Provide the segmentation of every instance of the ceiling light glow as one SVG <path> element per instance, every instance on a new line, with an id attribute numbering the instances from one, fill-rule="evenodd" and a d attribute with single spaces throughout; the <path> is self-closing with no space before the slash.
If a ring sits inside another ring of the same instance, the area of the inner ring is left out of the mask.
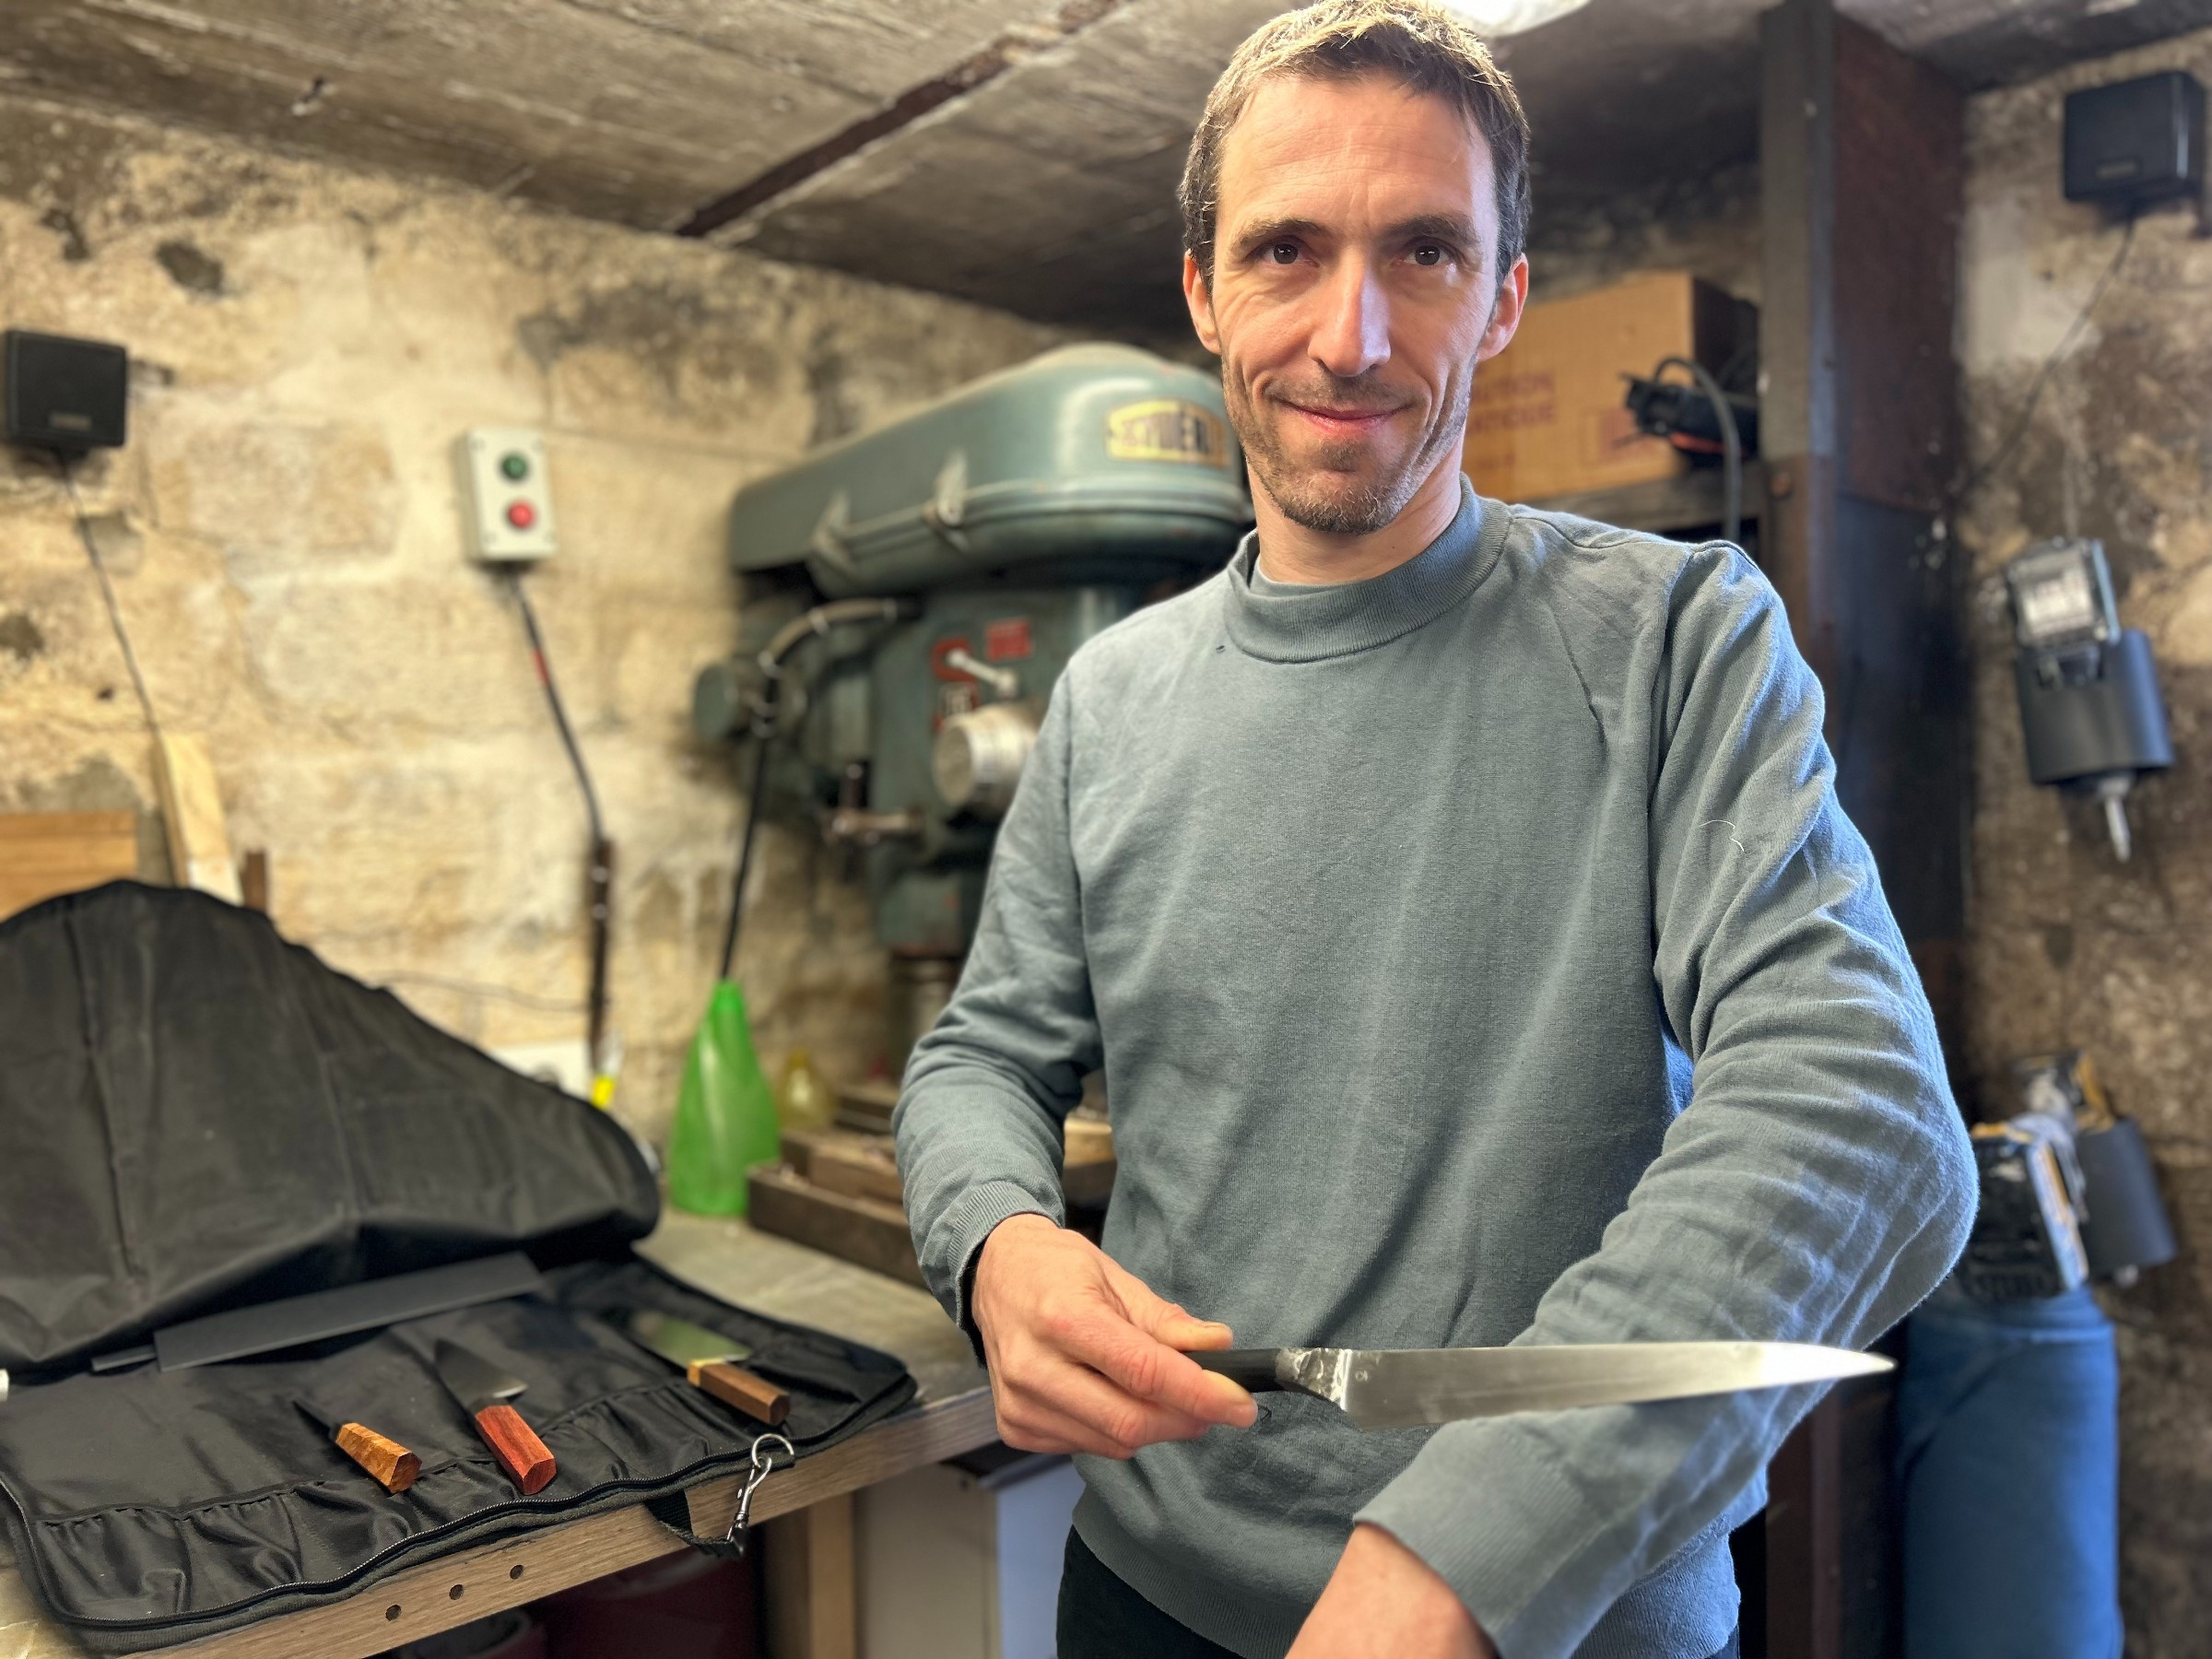
<path id="1" fill-rule="evenodd" d="M 1484 37 L 1494 39 L 1527 31 L 1583 8 L 1590 0 L 1446 0 L 1448 6 L 1465 17 Z"/>

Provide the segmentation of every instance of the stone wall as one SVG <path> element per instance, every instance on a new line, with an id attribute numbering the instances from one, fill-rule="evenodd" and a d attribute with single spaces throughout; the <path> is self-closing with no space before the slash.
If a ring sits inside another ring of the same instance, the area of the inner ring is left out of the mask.
<path id="1" fill-rule="evenodd" d="M 2202 1653 L 2212 1614 L 2212 1421 L 2204 1384 L 2212 1366 L 2212 800 L 2206 738 L 2212 721 L 2212 249 L 2192 207 L 2171 207 L 2141 218 L 2125 263 L 2008 454 L 1968 502 L 1959 531 L 1974 562 L 1978 712 L 1969 1063 L 1984 1094 L 2003 1091 L 2012 1057 L 2066 1045 L 2089 1049 L 2121 1111 L 2138 1118 L 2153 1144 L 2183 1245 L 2183 1259 L 2104 1299 L 2119 1325 L 2123 1369 L 2123 1571 L 2130 1653 L 2144 1659 Z M 2117 253 L 2124 231 L 2093 208 L 2064 202 L 2059 186 L 2062 98 L 2070 89 L 2179 65 L 2212 80 L 2212 30 L 1976 98 L 1971 104 L 1960 347 L 1971 455 L 1986 467 L 2018 420 L 2031 381 Z M 2136 794 L 2136 856 L 2117 865 L 2097 819 L 2026 781 L 1999 566 L 2027 544 L 2063 534 L 2101 537 L 2112 565 L 2124 622 L 2147 631 L 2158 655 L 2178 755 L 2176 768 Z"/>
<path id="2" fill-rule="evenodd" d="M 1615 198 L 1599 210 L 1548 209 L 1540 173 L 1535 180 L 1535 206 L 1529 235 L 1532 303 L 1568 298 L 1645 270 L 1687 270 L 1735 296 L 1757 301 L 1760 294 L 1761 228 L 1758 163 L 1751 161 L 1727 167 L 1695 181 L 1670 182 Z"/>
<path id="3" fill-rule="evenodd" d="M 487 1046 L 581 1038 L 586 974 L 582 808 L 531 669 L 512 595 L 463 555 L 450 445 L 470 425 L 535 425 L 547 432 L 562 551 L 527 579 L 619 850 L 611 1015 L 627 1050 L 619 1110 L 657 1135 L 713 971 L 741 803 L 727 757 L 694 746 L 687 724 L 692 672 L 735 642 L 736 598 L 721 555 L 723 512 L 735 486 L 806 448 L 1057 343 L 1050 330 L 957 303 L 511 205 L 0 96 L 0 324 L 123 341 L 135 354 L 131 443 L 87 463 L 80 483 L 162 723 L 210 742 L 235 847 L 268 850 L 276 923 L 335 965 L 393 988 L 436 1022 Z M 153 824 L 149 741 L 53 467 L 42 457 L 0 451 L 0 810 L 134 807 Z M 878 1041 L 880 968 L 860 898 L 798 837 L 769 837 L 740 960 L 771 1067 L 794 1041 L 816 1048 L 831 1072 L 864 1070 Z M 148 873 L 162 873 L 159 834 L 147 834 Z"/>

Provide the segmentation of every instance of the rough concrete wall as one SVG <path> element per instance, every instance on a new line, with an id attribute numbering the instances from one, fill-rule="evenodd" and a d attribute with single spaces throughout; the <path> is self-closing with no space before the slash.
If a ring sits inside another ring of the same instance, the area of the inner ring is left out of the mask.
<path id="1" fill-rule="evenodd" d="M 1761 232 L 1757 164 L 1747 161 L 1691 181 L 1669 183 L 1614 198 L 1601 209 L 1547 208 L 1543 176 L 1535 179 L 1535 209 L 1530 230 L 1531 302 L 1560 299 L 1609 284 L 1635 271 L 1661 269 L 1688 270 L 1736 296 L 1757 301 L 1760 289 Z"/>
<path id="2" fill-rule="evenodd" d="M 2119 1325 L 2123 1367 L 2123 1571 L 2131 1655 L 2201 1654 L 2212 1616 L 2212 1423 L 2203 1385 L 2212 1359 L 2212 773 L 2206 767 L 2212 705 L 2212 250 L 2190 209 L 2169 208 L 2142 218 L 2125 265 L 2048 387 L 2018 445 L 1971 499 L 1960 530 L 1979 581 L 1974 625 L 1978 708 L 1969 1060 L 1985 1092 L 2001 1093 L 2012 1057 L 2061 1046 L 2087 1046 L 2122 1111 L 2139 1118 L 2158 1157 L 2184 1255 L 2106 1300 Z M 1971 106 L 1960 344 L 1971 454 L 1985 466 L 2018 421 L 2030 382 L 2114 256 L 2123 232 L 2090 207 L 2065 203 L 2059 186 L 2062 97 L 2070 89 L 2179 65 L 2212 80 L 2212 30 L 1977 98 Z M 2112 563 L 2124 622 L 2147 630 L 2157 651 L 2178 755 L 2175 770 L 2137 793 L 2136 860 L 2117 865 L 2097 820 L 2026 781 L 1999 566 L 2026 544 L 2062 534 L 2101 537 Z"/>
<path id="3" fill-rule="evenodd" d="M 692 672 L 735 642 L 735 594 L 721 556 L 723 512 L 735 485 L 805 449 L 1056 343 L 1049 330 L 957 303 L 508 205 L 483 194 L 419 187 L 37 102 L 0 97 L 0 321 L 124 342 L 135 355 L 130 446 L 89 460 L 80 481 L 162 721 L 210 740 L 235 847 L 268 849 L 277 925 L 344 969 L 394 988 L 431 1019 L 487 1045 L 580 1038 L 586 974 L 582 808 L 533 676 L 512 595 L 462 554 L 449 446 L 469 425 L 533 425 L 546 429 L 563 550 L 527 579 L 619 850 L 612 1018 L 627 1046 L 622 1112 L 658 1135 L 714 967 L 740 802 L 727 757 L 696 748 L 687 728 Z M 151 807 L 148 739 L 52 465 L 9 451 L 0 475 L 0 808 Z M 769 1061 L 803 1041 L 835 1072 L 863 1068 L 878 1041 L 880 968 L 860 898 L 797 838 L 770 835 L 739 963 Z"/>

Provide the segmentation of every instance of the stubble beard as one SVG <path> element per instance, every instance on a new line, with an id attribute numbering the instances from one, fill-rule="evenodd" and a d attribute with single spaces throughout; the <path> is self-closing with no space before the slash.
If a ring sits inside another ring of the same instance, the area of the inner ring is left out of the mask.
<path id="1" fill-rule="evenodd" d="M 1224 372 L 1225 403 L 1254 479 L 1288 520 L 1321 534 L 1365 536 L 1394 523 L 1427 477 L 1437 447 L 1433 433 L 1401 461 L 1371 477 L 1361 474 L 1374 464 L 1374 451 L 1357 440 L 1321 445 L 1307 463 L 1295 462 L 1288 456 L 1273 425 L 1262 418 L 1241 377 Z M 1363 401 L 1359 382 L 1345 381 L 1329 389 L 1331 401 L 1356 406 Z"/>

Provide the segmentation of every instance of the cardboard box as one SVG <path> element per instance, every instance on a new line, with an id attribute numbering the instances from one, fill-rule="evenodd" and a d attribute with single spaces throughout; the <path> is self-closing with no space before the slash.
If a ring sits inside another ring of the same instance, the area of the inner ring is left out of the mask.
<path id="1" fill-rule="evenodd" d="M 1664 441 L 1637 434 L 1624 402 L 1627 374 L 1646 376 L 1667 355 L 1688 357 L 1719 372 L 1739 353 L 1756 351 L 1757 308 L 1683 272 L 1642 274 L 1604 289 L 1528 307 L 1508 349 L 1477 370 L 1466 429 L 1464 466 L 1480 493 L 1521 502 L 1662 479 L 1688 471 L 1688 459 Z"/>

